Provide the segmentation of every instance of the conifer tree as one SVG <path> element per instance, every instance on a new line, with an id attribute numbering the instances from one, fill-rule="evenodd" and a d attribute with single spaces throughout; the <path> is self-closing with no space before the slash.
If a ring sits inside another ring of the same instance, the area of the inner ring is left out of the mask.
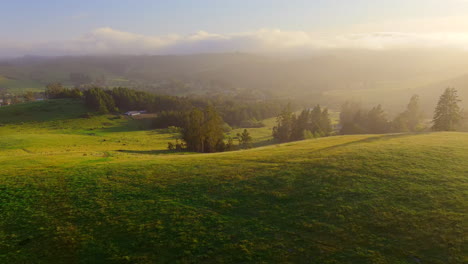
<path id="1" fill-rule="evenodd" d="M 455 131 L 460 124 L 462 120 L 462 112 L 458 104 L 461 100 L 458 99 L 457 89 L 452 88 L 447 88 L 442 95 L 441 95 L 434 114 L 433 121 L 433 125 L 432 129 L 436 131 Z"/>
<path id="2" fill-rule="evenodd" d="M 387 119 L 386 115 L 380 104 L 379 105 L 371 109 L 368 114 L 367 123 L 367 129 L 368 133 L 384 133 L 388 132 L 389 127 L 389 123 Z"/>
<path id="3" fill-rule="evenodd" d="M 422 113 L 420 109 L 419 102 L 419 96 L 417 95 L 412 96 L 408 105 L 405 111 L 396 117 L 393 122 L 393 130 L 397 132 L 405 132 L 409 131 L 412 132 L 417 131 L 421 129 Z"/>
<path id="4" fill-rule="evenodd" d="M 247 129 L 244 129 L 243 133 L 238 133 L 237 135 L 239 139 L 239 143 L 242 148 L 250 148 L 252 144 L 252 138 L 250 134 Z"/>
<path id="5" fill-rule="evenodd" d="M 328 111 L 328 109 L 327 108 L 323 109 L 323 110 L 321 114 L 320 121 L 320 125 L 323 137 L 324 136 L 329 136 L 332 132 L 332 126 Z"/>
<path id="6" fill-rule="evenodd" d="M 277 118 L 277 124 L 278 125 L 273 128 L 273 137 L 282 143 L 282 142 L 286 142 L 290 141 L 295 117 L 293 113 L 292 114 L 290 105 L 288 105 Z"/>

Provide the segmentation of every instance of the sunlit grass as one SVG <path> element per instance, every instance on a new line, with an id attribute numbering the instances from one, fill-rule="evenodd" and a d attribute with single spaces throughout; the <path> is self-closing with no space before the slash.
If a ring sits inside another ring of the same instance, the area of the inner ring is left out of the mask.
<path id="1" fill-rule="evenodd" d="M 186 263 L 418 263 L 462 263 L 467 261 L 464 226 L 467 221 L 468 201 L 467 187 L 468 133 L 441 133 L 341 136 L 266 146 L 249 150 L 210 154 L 166 152 L 167 143 L 174 135 L 161 130 L 139 130 L 125 119 L 106 116 L 75 118 L 79 111 L 72 115 L 59 118 L 52 115 L 40 122 L 14 122 L 0 128 L 0 263 L 9 263 Z M 257 144 L 268 138 L 267 128 L 249 129 Z"/>

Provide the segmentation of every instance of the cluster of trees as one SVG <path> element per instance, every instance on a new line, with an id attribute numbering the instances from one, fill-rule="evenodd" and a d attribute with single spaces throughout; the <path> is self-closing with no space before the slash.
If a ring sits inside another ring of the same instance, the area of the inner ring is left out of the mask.
<path id="1" fill-rule="evenodd" d="M 424 129 L 422 125 L 423 117 L 421 109 L 420 111 L 419 98 L 416 94 L 410 100 L 405 111 L 396 116 L 394 120 L 390 120 L 380 104 L 367 111 L 362 108 L 358 103 L 346 102 L 341 108 L 340 116 L 341 134 L 378 134 L 394 132 L 413 132 L 420 131 Z"/>
<path id="2" fill-rule="evenodd" d="M 234 150 L 236 147 L 234 143 L 234 139 L 230 137 L 225 141 L 224 127 L 225 123 L 220 115 L 213 106 L 209 106 L 202 110 L 195 108 L 185 114 L 184 119 L 180 131 L 181 138 L 183 142 L 176 141 L 176 143 L 169 142 L 168 145 L 169 150 L 183 150 L 204 153 L 220 152 Z M 242 133 L 238 133 L 237 138 L 239 142 L 239 147 L 244 148 L 250 148 L 251 146 L 252 138 L 246 128 Z"/>
<path id="3" fill-rule="evenodd" d="M 109 91 L 106 91 L 100 88 L 95 87 L 97 88 L 92 88 L 85 90 L 84 95 L 86 105 L 94 110 L 104 114 L 106 113 L 119 111 L 118 110 L 116 106 L 114 99 Z"/>
<path id="4" fill-rule="evenodd" d="M 333 131 L 328 111 L 326 108 L 323 109 L 318 105 L 311 109 L 304 109 L 297 117 L 291 110 L 290 106 L 286 107 L 283 111 L 277 118 L 277 124 L 273 129 L 273 137 L 280 142 L 287 142 L 301 140 L 316 137 L 323 137 L 331 135 L 332 131 Z"/>
<path id="5" fill-rule="evenodd" d="M 50 99 L 71 98 L 80 98 L 83 96 L 83 92 L 78 88 L 76 87 L 71 89 L 63 87 L 64 86 L 60 83 L 51 83 L 46 86 L 45 94 L 46 98 Z"/>
<path id="6" fill-rule="evenodd" d="M 247 127 L 251 128 L 264 126 L 258 121 L 277 116 L 282 110 L 286 104 L 286 102 L 277 100 L 265 101 L 256 101 L 248 102 L 237 100 L 213 100 L 212 98 L 211 102 L 218 110 L 221 114 L 223 118 L 230 126 L 237 127 Z"/>
<path id="7" fill-rule="evenodd" d="M 164 95 L 158 95 L 147 92 L 120 87 L 112 89 L 104 89 L 96 87 L 84 90 L 85 101 L 93 110 L 105 113 L 116 111 L 143 110 L 160 113 L 159 117 L 155 120 L 155 127 L 160 128 L 166 128 L 169 126 L 180 126 L 183 121 L 184 113 L 194 108 L 205 108 L 212 105 L 228 125 L 238 127 L 245 125 L 249 127 L 258 127 L 263 124 L 258 121 L 267 118 L 272 117 L 278 114 L 283 104 L 279 102 L 254 102 L 248 103 L 236 102 L 222 98 L 196 98 L 180 97 Z"/>
<path id="8" fill-rule="evenodd" d="M 428 129 L 424 124 L 424 117 L 420 107 L 420 103 L 419 96 L 413 95 L 410 100 L 405 111 L 396 116 L 393 120 L 390 120 L 380 105 L 366 111 L 358 104 L 350 102 L 346 102 L 341 109 L 340 116 L 341 134 L 361 134 L 374 133 L 379 134 L 386 133 L 409 132 L 416 132 Z M 436 131 L 454 131 L 458 129 L 462 126 L 463 117 L 463 113 L 459 105 L 460 101 L 457 94 L 457 90 L 453 88 L 447 88 L 441 96 L 437 105 L 432 122 L 433 124 L 432 129 Z"/>
<path id="9" fill-rule="evenodd" d="M 381 105 L 379 105 L 367 111 L 361 108 L 359 104 L 351 103 L 347 102 L 342 106 L 340 114 L 340 123 L 341 127 L 340 134 L 362 134 L 373 133 L 378 134 L 391 132 L 391 124 L 387 117 L 387 116 Z"/>
<path id="10" fill-rule="evenodd" d="M 133 89 L 119 87 L 111 89 L 105 89 L 98 87 L 95 87 L 84 90 L 84 99 L 87 105 L 92 109 L 101 113 L 106 113 L 119 111 L 140 110 L 146 110 L 151 112 L 170 111 L 186 111 L 194 107 L 191 101 L 185 98 L 171 96 L 157 95 L 146 92 L 133 90 Z"/>
<path id="11" fill-rule="evenodd" d="M 196 152 L 207 153 L 224 151 L 225 149 L 223 125 L 224 121 L 216 110 L 212 107 L 208 107 L 202 111 L 198 109 L 193 109 L 186 115 L 184 125 L 182 129 L 181 135 L 186 145 L 187 150 Z"/>

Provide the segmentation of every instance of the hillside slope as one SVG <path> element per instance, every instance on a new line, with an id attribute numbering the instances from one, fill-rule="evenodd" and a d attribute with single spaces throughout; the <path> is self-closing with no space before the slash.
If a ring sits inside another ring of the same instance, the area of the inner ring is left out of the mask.
<path id="1" fill-rule="evenodd" d="M 235 152 L 201 155 L 164 155 L 162 144 L 136 149 L 116 151 L 101 144 L 88 144 L 84 149 L 72 151 L 40 151 L 13 152 L 5 148 L 0 149 L 0 262 L 7 263 L 191 263 L 462 263 L 467 261 L 466 229 L 468 205 L 468 133 L 429 133 L 420 134 L 343 136 L 304 141 Z M 23 133 L 19 133 L 9 147 L 24 143 Z M 24 136 L 34 145 L 31 133 Z"/>

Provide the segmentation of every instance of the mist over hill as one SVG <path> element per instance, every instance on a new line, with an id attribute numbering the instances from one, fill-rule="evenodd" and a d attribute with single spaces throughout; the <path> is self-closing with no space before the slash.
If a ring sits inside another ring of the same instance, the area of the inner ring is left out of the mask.
<path id="1" fill-rule="evenodd" d="M 70 73 L 83 73 L 102 86 L 121 86 L 177 95 L 202 94 L 211 93 L 227 94 L 234 90 L 256 91 L 260 99 L 264 97 L 283 97 L 323 103 L 336 107 L 346 100 L 354 100 L 369 106 L 381 103 L 392 112 L 404 106 L 413 94 L 419 94 L 426 109 L 432 109 L 441 91 L 449 85 L 459 89 L 461 97 L 467 97 L 468 53 L 458 51 L 436 50 L 406 50 L 377 51 L 363 50 L 337 50 L 302 56 L 292 55 L 261 55 L 242 53 L 232 53 L 153 56 L 154 55 L 78 56 L 50 57 L 27 56 L 14 59 L 5 59 L 0 62 L 0 75 L 11 80 L 23 80 L 34 81 L 43 85 L 53 82 L 60 82 L 71 86 Z M 0 84 L 0 88 L 9 88 L 7 84 Z"/>

